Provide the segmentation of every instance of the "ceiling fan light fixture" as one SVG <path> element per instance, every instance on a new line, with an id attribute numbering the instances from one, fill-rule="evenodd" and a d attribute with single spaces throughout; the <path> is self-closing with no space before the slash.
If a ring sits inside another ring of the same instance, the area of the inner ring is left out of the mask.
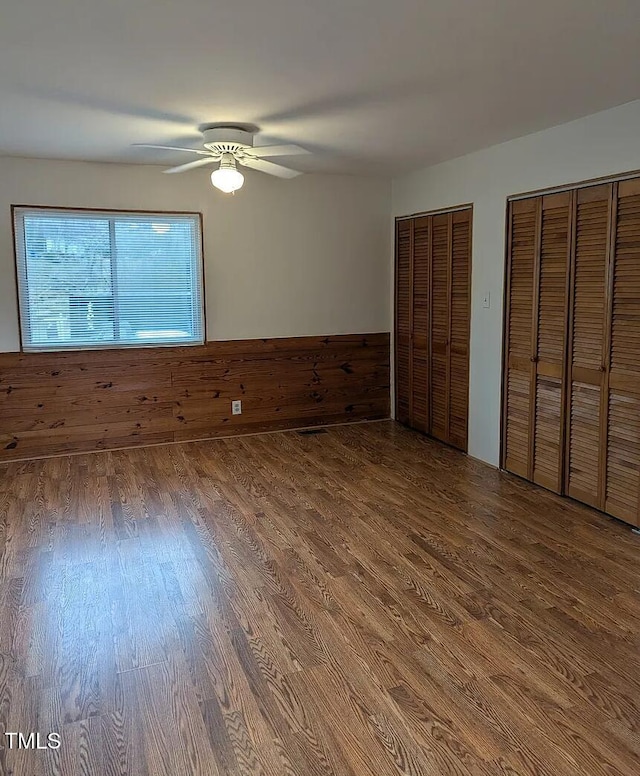
<path id="1" fill-rule="evenodd" d="M 236 169 L 236 162 L 232 154 L 224 153 L 218 169 L 211 174 L 211 179 L 212 185 L 225 193 L 232 193 L 241 188 L 244 182 L 244 176 Z"/>

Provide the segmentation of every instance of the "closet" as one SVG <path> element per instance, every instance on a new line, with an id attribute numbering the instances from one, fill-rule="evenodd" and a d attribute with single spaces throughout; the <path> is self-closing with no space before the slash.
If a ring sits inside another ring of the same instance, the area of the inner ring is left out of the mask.
<path id="1" fill-rule="evenodd" d="M 640 177 L 603 184 L 580 186 L 568 191 L 514 200 L 509 203 L 508 224 L 502 435 L 502 465 L 506 469 L 560 494 L 565 494 L 637 526 L 640 522 Z"/>
<path id="2" fill-rule="evenodd" d="M 470 320 L 471 207 L 450 211 L 399 219 L 396 223 L 395 383 L 396 397 L 396 417 L 398 421 L 466 451 L 467 445 L 469 331 Z"/>

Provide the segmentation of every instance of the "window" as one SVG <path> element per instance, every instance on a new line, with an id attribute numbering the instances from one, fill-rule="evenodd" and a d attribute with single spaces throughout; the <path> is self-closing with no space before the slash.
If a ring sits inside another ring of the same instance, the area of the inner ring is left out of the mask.
<path id="1" fill-rule="evenodd" d="M 149 214 L 15 207 L 14 214 L 18 285 L 23 350 L 29 351 L 202 343 L 204 338 L 202 287 L 202 258 L 199 214 Z"/>

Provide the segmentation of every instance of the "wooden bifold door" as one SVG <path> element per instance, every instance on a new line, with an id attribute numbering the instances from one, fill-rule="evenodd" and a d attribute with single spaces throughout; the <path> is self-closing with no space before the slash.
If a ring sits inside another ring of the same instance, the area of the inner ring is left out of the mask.
<path id="1" fill-rule="evenodd" d="M 637 526 L 640 522 L 640 179 L 631 179 L 513 201 L 509 204 L 503 400 L 502 467 L 558 493 L 565 494 Z"/>
<path id="2" fill-rule="evenodd" d="M 396 290 L 395 359 L 396 417 L 398 421 L 466 451 L 467 443 L 471 243 L 471 208 L 401 219 L 396 222 Z"/>

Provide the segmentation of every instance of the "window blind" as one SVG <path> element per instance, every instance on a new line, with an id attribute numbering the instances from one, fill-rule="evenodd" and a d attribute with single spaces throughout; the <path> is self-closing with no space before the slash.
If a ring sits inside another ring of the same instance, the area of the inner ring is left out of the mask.
<path id="1" fill-rule="evenodd" d="M 204 335 L 200 224 L 198 215 L 149 214 L 17 207 L 14 212 L 18 290 L 23 350 L 30 351 L 203 343 Z"/>

